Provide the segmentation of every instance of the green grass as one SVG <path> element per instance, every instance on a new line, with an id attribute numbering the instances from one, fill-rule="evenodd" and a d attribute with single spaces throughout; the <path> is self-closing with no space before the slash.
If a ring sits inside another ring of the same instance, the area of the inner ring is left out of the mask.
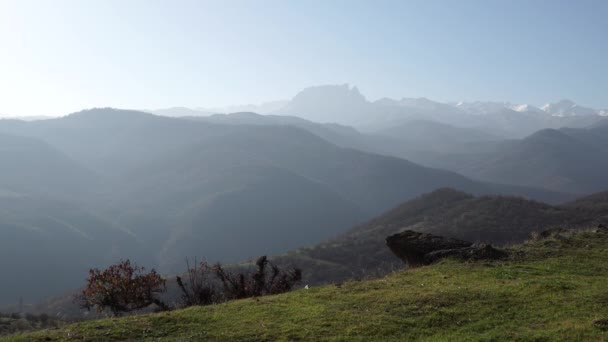
<path id="1" fill-rule="evenodd" d="M 438 341 L 478 340 L 483 341 L 511 340 L 552 341 L 608 341 L 608 331 L 592 322 L 597 319 L 608 318 L 608 232 L 584 232 L 565 239 L 550 239 L 516 248 L 518 256 L 507 262 L 459 263 L 455 261 L 445 261 L 436 265 L 398 272 L 381 279 L 299 290 L 282 295 L 235 301 L 220 305 L 187 309 L 149 315 L 91 321 L 67 326 L 59 329 L 5 337 L 9 341 L 191 341 L 213 340 L 272 341 L 278 340 L 393 341 L 415 340 Z"/>

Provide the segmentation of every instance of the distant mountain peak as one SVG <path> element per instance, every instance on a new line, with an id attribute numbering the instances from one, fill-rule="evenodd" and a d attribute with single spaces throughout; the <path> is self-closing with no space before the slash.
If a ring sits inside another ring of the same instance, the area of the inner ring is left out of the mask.
<path id="1" fill-rule="evenodd" d="M 351 124 L 369 119 L 369 108 L 371 104 L 360 92 L 356 86 L 351 87 L 348 83 L 340 85 L 325 85 L 306 88 L 298 93 L 285 107 L 275 113 L 276 114 L 298 116 L 306 119 L 323 123 L 332 122 L 339 122 L 345 124 Z"/>
<path id="2" fill-rule="evenodd" d="M 572 101 L 567 99 L 564 99 L 557 102 L 545 104 L 541 109 L 554 116 L 566 117 L 567 116 L 580 116 L 597 115 L 598 113 L 596 110 L 589 108 L 581 106 Z"/>
<path id="3" fill-rule="evenodd" d="M 540 112 L 544 111 L 540 108 L 529 104 L 516 104 L 518 105 L 514 105 L 510 106 L 511 109 L 518 112 Z"/>
<path id="4" fill-rule="evenodd" d="M 572 101 L 567 99 L 563 99 L 559 101 L 552 103 L 548 103 L 542 106 L 541 109 L 545 111 L 549 111 L 559 109 L 571 108 L 572 107 L 576 104 Z"/>
<path id="5" fill-rule="evenodd" d="M 347 99 L 356 102 L 361 102 L 359 103 L 367 102 L 366 98 L 361 94 L 357 86 L 352 86 L 352 87 L 348 84 L 344 84 L 340 85 L 325 85 L 309 87 L 304 89 L 294 96 L 291 102 L 315 97 L 327 97 L 331 96 L 343 101 Z"/>

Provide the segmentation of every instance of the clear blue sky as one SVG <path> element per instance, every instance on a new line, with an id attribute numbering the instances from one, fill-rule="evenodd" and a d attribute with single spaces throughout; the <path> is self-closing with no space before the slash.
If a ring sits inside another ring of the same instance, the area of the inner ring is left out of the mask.
<path id="1" fill-rule="evenodd" d="M 444 101 L 471 100 L 495 100 L 539 104 L 564 98 L 595 107 L 608 108 L 608 0 L 533 0 L 357 1 L 351 0 L 259 1 L 49 0 L 0 0 L 0 113 L 19 115 L 64 114 L 92 106 L 110 106 L 126 108 L 156 108 L 172 106 L 215 106 L 252 103 L 289 98 L 302 88 L 313 85 L 351 83 L 371 100 L 383 97 L 423 97 Z"/>

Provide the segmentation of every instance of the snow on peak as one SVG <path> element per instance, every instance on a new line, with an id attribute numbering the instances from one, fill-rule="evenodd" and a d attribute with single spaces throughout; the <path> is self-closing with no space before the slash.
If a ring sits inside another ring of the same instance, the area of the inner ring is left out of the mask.
<path id="1" fill-rule="evenodd" d="M 572 101 L 568 100 L 562 100 L 555 103 L 550 103 L 543 106 L 542 109 L 546 112 L 554 116 L 558 116 L 562 117 L 569 116 L 582 116 L 595 115 L 599 113 L 596 110 L 578 105 Z"/>
<path id="2" fill-rule="evenodd" d="M 539 112 L 543 111 L 539 108 L 535 106 L 527 104 L 521 104 L 517 105 L 512 105 L 510 108 L 515 111 L 520 112 Z"/>

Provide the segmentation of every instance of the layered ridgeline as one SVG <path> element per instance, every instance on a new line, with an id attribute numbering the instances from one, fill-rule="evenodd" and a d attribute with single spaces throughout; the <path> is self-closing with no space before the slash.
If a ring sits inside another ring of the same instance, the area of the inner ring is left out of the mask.
<path id="1" fill-rule="evenodd" d="M 375 153 L 400 157 L 425 165 L 453 171 L 475 179 L 520 186 L 539 187 L 559 192 L 584 194 L 608 188 L 608 173 L 604 172 L 608 167 L 608 124 L 601 122 L 586 128 L 544 129 L 522 139 L 505 140 L 504 138 L 486 133 L 480 129 L 461 127 L 425 120 L 414 120 L 373 133 L 362 133 L 352 128 L 335 124 L 320 124 L 293 117 L 269 115 L 260 115 L 252 113 L 236 113 L 227 115 L 216 115 L 208 117 L 191 117 L 192 120 L 230 124 L 277 125 L 292 125 L 308 131 L 336 145 Z"/>
<path id="2" fill-rule="evenodd" d="M 537 233 L 554 228 L 577 228 L 608 224 L 608 192 L 599 193 L 557 206 L 510 196 L 475 196 L 448 188 L 444 188 L 408 201 L 365 223 L 356 226 L 337 237 L 311 247 L 299 249 L 289 253 L 272 257 L 272 262 L 285 267 L 297 267 L 303 270 L 305 284 L 314 285 L 332 283 L 340 283 L 348 280 L 380 277 L 403 268 L 403 264 L 386 246 L 386 237 L 407 230 L 430 233 L 470 241 L 490 243 L 503 246 L 522 242 Z M 82 314 L 73 302 L 70 296 L 63 296 L 41 303 L 31 310 L 37 313 L 47 312 L 60 313 L 62 317 L 78 318 Z M 249 261 L 239 265 L 249 267 Z"/>
<path id="3" fill-rule="evenodd" d="M 329 86 L 311 88 L 300 93 L 279 112 L 291 115 L 300 115 L 321 120 L 331 118 L 345 124 L 356 119 L 378 121 L 387 116 L 392 118 L 375 129 L 362 133 L 350 127 L 337 124 L 320 124 L 292 116 L 260 115 L 249 113 L 189 117 L 194 120 L 226 124 L 291 125 L 304 129 L 338 146 L 407 159 L 420 164 L 456 172 L 472 178 L 489 182 L 545 188 L 554 191 L 584 194 L 608 187 L 608 179 L 606 175 L 608 146 L 608 118 L 600 112 L 565 101 L 547 105 L 542 109 L 531 106 L 511 106 L 507 104 L 478 102 L 449 105 L 422 99 L 382 100 L 368 103 L 356 89 Z M 305 115 L 312 111 L 318 115 Z"/>
<path id="4" fill-rule="evenodd" d="M 0 135 L 0 268 L 3 275 L 0 304 L 15 303 L 22 297 L 27 299 L 38 298 L 42 295 L 62 293 L 66 290 L 66 284 L 76 284 L 81 281 L 87 267 L 98 266 L 132 254 L 130 248 L 134 246 L 135 239 L 131 233 L 78 204 L 79 200 L 87 199 L 103 185 L 98 175 L 70 158 L 63 153 L 40 140 L 4 134 Z"/>
<path id="5" fill-rule="evenodd" d="M 0 196 L 5 197 L 15 196 L 25 193 L 38 196 L 56 196 L 66 199 L 87 196 L 92 189 L 100 187 L 98 175 L 92 170 L 86 168 L 59 150 L 38 139 L 0 133 L 0 181 Z"/>
<path id="6" fill-rule="evenodd" d="M 489 181 L 500 181 L 504 183 L 526 186 L 531 184 L 556 191 L 584 194 L 608 188 L 608 125 L 598 124 L 587 128 L 569 128 L 541 130 L 523 139 L 486 145 L 485 150 L 455 154 L 441 158 L 427 159 L 428 164 L 453 170 L 474 178 Z"/>
<path id="7" fill-rule="evenodd" d="M 309 248 L 303 248 L 276 258 L 279 263 L 295 265 L 305 270 L 305 280 L 311 284 L 333 282 L 379 276 L 400 268 L 402 263 L 386 247 L 386 237 L 405 230 L 411 230 L 445 236 L 464 240 L 505 245 L 520 243 L 529 238 L 532 233 L 558 227 L 582 227 L 608 223 L 608 193 L 600 193 L 561 205 L 551 205 L 518 197 L 502 196 L 476 196 L 446 188 L 437 190 L 406 202 L 363 224 L 357 226 L 337 237 Z"/>
<path id="8" fill-rule="evenodd" d="M 281 108 L 274 111 L 275 114 L 296 116 L 318 122 L 334 122 L 354 126 L 358 129 L 368 132 L 380 131 L 400 126 L 408 122 L 424 120 L 460 127 L 479 129 L 492 135 L 510 138 L 521 138 L 545 128 L 576 127 L 587 127 L 605 119 L 606 111 L 584 107 L 567 100 L 545 105 L 541 108 L 529 105 L 515 105 L 503 102 L 474 102 L 442 103 L 423 98 L 403 98 L 399 100 L 386 98 L 373 101 L 366 99 L 357 88 L 346 85 L 327 85 L 307 88 L 297 94 Z"/>
<path id="9" fill-rule="evenodd" d="M 300 92 L 290 101 L 270 112 L 275 115 L 258 115 L 251 113 L 207 116 L 208 112 L 176 110 L 164 110 L 163 115 L 187 115 L 196 120 L 226 124 L 293 125 L 309 131 L 339 146 L 403 158 L 423 165 L 454 171 L 474 179 L 523 186 L 540 187 L 555 191 L 583 194 L 607 188 L 608 178 L 605 174 L 608 146 L 606 139 L 608 118 L 606 110 L 596 110 L 565 100 L 539 107 L 498 102 L 441 103 L 424 98 L 382 99 L 370 102 L 356 88 L 344 85 L 310 87 Z M 353 125 L 355 129 L 342 125 Z"/>
<path id="10" fill-rule="evenodd" d="M 36 258 L 24 258 L 18 263 L 24 270 L 43 260 L 50 262 L 44 273 L 37 275 L 14 272 L 14 283 L 36 282 L 42 284 L 52 280 L 57 288 L 73 288 L 79 286 L 89 267 L 106 264 L 108 259 L 131 258 L 149 267 L 160 267 L 161 272 L 172 273 L 182 270 L 184 257 L 202 256 L 211 261 L 235 262 L 262 254 L 276 254 L 324 240 L 403 201 L 440 187 L 448 186 L 474 193 L 496 193 L 517 194 L 545 200 L 560 201 L 569 196 L 540 190 L 480 183 L 451 172 L 427 168 L 405 160 L 340 147 L 304 129 L 290 125 L 224 124 L 162 117 L 134 111 L 96 109 L 50 120 L 27 122 L 12 120 L 0 121 L 0 132 L 13 141 L 1 150 L 6 161 L 2 167 L 9 171 L 0 175 L 1 196 L 20 197 L 12 214 L 0 217 L 4 235 L 19 236 L 19 251 L 5 256 L 10 261 L 24 254 L 29 248 L 36 249 Z M 0 294 L 0 303 L 15 303 L 22 295 L 27 302 L 56 292 L 55 287 L 39 286 L 40 292 L 33 293 L 24 286 L 12 286 Z M 30 222 L 36 201 L 44 201 L 45 206 L 59 209 L 38 215 L 36 225 Z M 56 270 L 69 270 L 73 277 L 50 276 Z M 56 248 L 65 259 L 53 260 Z M 48 242 L 53 246 L 48 249 L 39 247 Z M 79 243 L 76 236 L 87 243 Z"/>
<path id="11" fill-rule="evenodd" d="M 502 102 L 440 103 L 423 98 L 394 100 L 386 99 L 370 102 L 355 88 L 344 86 L 324 86 L 308 88 L 296 95 L 286 106 L 277 112 L 322 121 L 330 121 L 353 125 L 366 133 L 363 137 L 351 134 L 347 140 L 341 140 L 345 145 L 369 151 L 400 157 L 425 165 L 453 171 L 474 179 L 515 185 L 540 187 L 556 191 L 584 194 L 604 189 L 608 186 L 608 178 L 605 171 L 608 167 L 608 129 L 606 111 L 588 108 L 566 100 L 548 104 L 541 108 L 528 105 L 514 105 Z"/>
<path id="12" fill-rule="evenodd" d="M 577 233 L 566 232 L 510 249 L 511 259 L 464 263 L 452 260 L 445 260 L 437 264 L 394 273 L 381 279 L 302 289 L 285 294 L 240 300 L 218 305 L 202 306 L 148 315 L 90 321 L 70 325 L 57 329 L 5 337 L 6 341 L 45 341 L 68 340 L 90 341 L 263 340 L 358 340 L 375 341 L 434 340 L 464 341 L 484 339 L 497 340 L 601 341 L 608 338 L 608 310 L 605 284 L 608 280 L 608 268 L 602 266 L 608 254 L 608 230 L 604 228 Z"/>

